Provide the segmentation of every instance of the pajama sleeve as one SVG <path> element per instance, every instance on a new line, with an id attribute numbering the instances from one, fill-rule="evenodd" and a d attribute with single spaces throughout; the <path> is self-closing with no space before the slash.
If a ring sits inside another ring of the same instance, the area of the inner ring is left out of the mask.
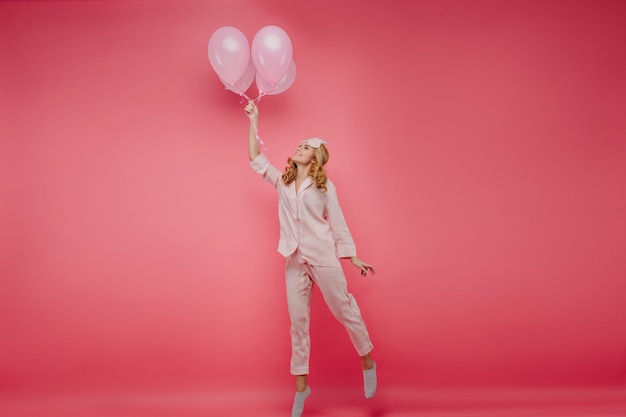
<path id="1" fill-rule="evenodd" d="M 339 204 L 335 186 L 329 180 L 327 183 L 327 192 L 326 212 L 335 242 L 337 254 L 337 258 L 344 258 L 356 256 L 356 247 Z"/>
<path id="2" fill-rule="evenodd" d="M 273 166 L 265 155 L 261 153 L 254 159 L 250 163 L 250 164 L 254 171 L 262 175 L 263 179 L 267 182 L 271 184 L 276 188 L 278 184 L 281 180 L 282 174 L 277 168 Z"/>

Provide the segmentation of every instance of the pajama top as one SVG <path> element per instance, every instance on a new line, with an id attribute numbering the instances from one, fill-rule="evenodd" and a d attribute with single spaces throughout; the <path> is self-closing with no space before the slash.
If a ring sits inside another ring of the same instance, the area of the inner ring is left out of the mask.
<path id="1" fill-rule="evenodd" d="M 311 265 L 326 266 L 340 266 L 339 258 L 356 256 L 356 247 L 339 204 L 335 186 L 330 180 L 326 181 L 327 191 L 318 189 L 309 175 L 301 185 L 297 193 L 295 180 L 286 186 L 282 180 L 282 172 L 272 165 L 264 154 L 260 154 L 250 163 L 254 171 L 262 175 L 263 179 L 275 187 L 278 192 L 278 209 L 280 229 L 278 252 L 287 257 L 292 254 L 298 249 L 302 258 Z"/>

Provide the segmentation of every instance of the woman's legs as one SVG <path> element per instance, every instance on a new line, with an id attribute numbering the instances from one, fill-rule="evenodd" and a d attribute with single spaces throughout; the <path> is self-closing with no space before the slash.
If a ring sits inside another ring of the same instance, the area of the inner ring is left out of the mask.
<path id="1" fill-rule="evenodd" d="M 373 396 L 376 390 L 376 364 L 371 358 L 370 353 L 373 348 L 368 332 L 355 299 L 347 290 L 347 284 L 343 270 L 339 267 L 328 267 L 312 266 L 302 262 L 297 253 L 287 257 L 286 268 L 286 282 L 287 302 L 291 324 L 290 329 L 292 345 L 292 352 L 290 370 L 295 377 L 296 387 L 296 394 L 292 411 L 292 416 L 300 416 L 304 407 L 304 402 L 311 392 L 307 379 L 309 371 L 310 345 L 309 329 L 310 325 L 310 307 L 313 285 L 314 281 L 320 289 L 326 303 L 333 314 L 346 329 L 354 346 L 360 357 L 364 375 L 365 395 L 368 399 Z"/>

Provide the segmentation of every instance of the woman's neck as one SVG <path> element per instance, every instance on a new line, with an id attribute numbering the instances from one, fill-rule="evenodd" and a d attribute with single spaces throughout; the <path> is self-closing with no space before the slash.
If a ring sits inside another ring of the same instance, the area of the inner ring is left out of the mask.
<path id="1" fill-rule="evenodd" d="M 297 182 L 300 183 L 306 179 L 309 175 L 308 170 L 309 172 L 310 165 L 305 166 L 301 165 L 297 165 L 297 169 L 296 178 Z"/>

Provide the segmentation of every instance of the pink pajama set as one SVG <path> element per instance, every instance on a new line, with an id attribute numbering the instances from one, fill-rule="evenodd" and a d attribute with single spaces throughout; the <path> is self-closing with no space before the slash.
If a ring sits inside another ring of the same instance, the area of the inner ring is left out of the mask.
<path id="1" fill-rule="evenodd" d="M 282 180 L 282 172 L 272 165 L 263 153 L 251 161 L 252 168 L 277 189 L 280 232 L 278 250 L 286 259 L 286 289 L 291 328 L 292 353 L 290 371 L 294 375 L 304 375 L 309 373 L 310 342 L 309 334 L 311 293 L 314 285 L 318 286 L 328 307 L 339 322 L 344 325 L 355 348 L 360 356 L 367 355 L 373 348 L 368 332 L 355 299 L 347 290 L 347 283 L 340 263 L 339 258 L 356 256 L 356 248 L 339 204 L 335 187 L 329 179 L 326 192 L 317 188 L 311 177 L 306 178 L 296 194 L 295 181 L 285 186 Z"/>

